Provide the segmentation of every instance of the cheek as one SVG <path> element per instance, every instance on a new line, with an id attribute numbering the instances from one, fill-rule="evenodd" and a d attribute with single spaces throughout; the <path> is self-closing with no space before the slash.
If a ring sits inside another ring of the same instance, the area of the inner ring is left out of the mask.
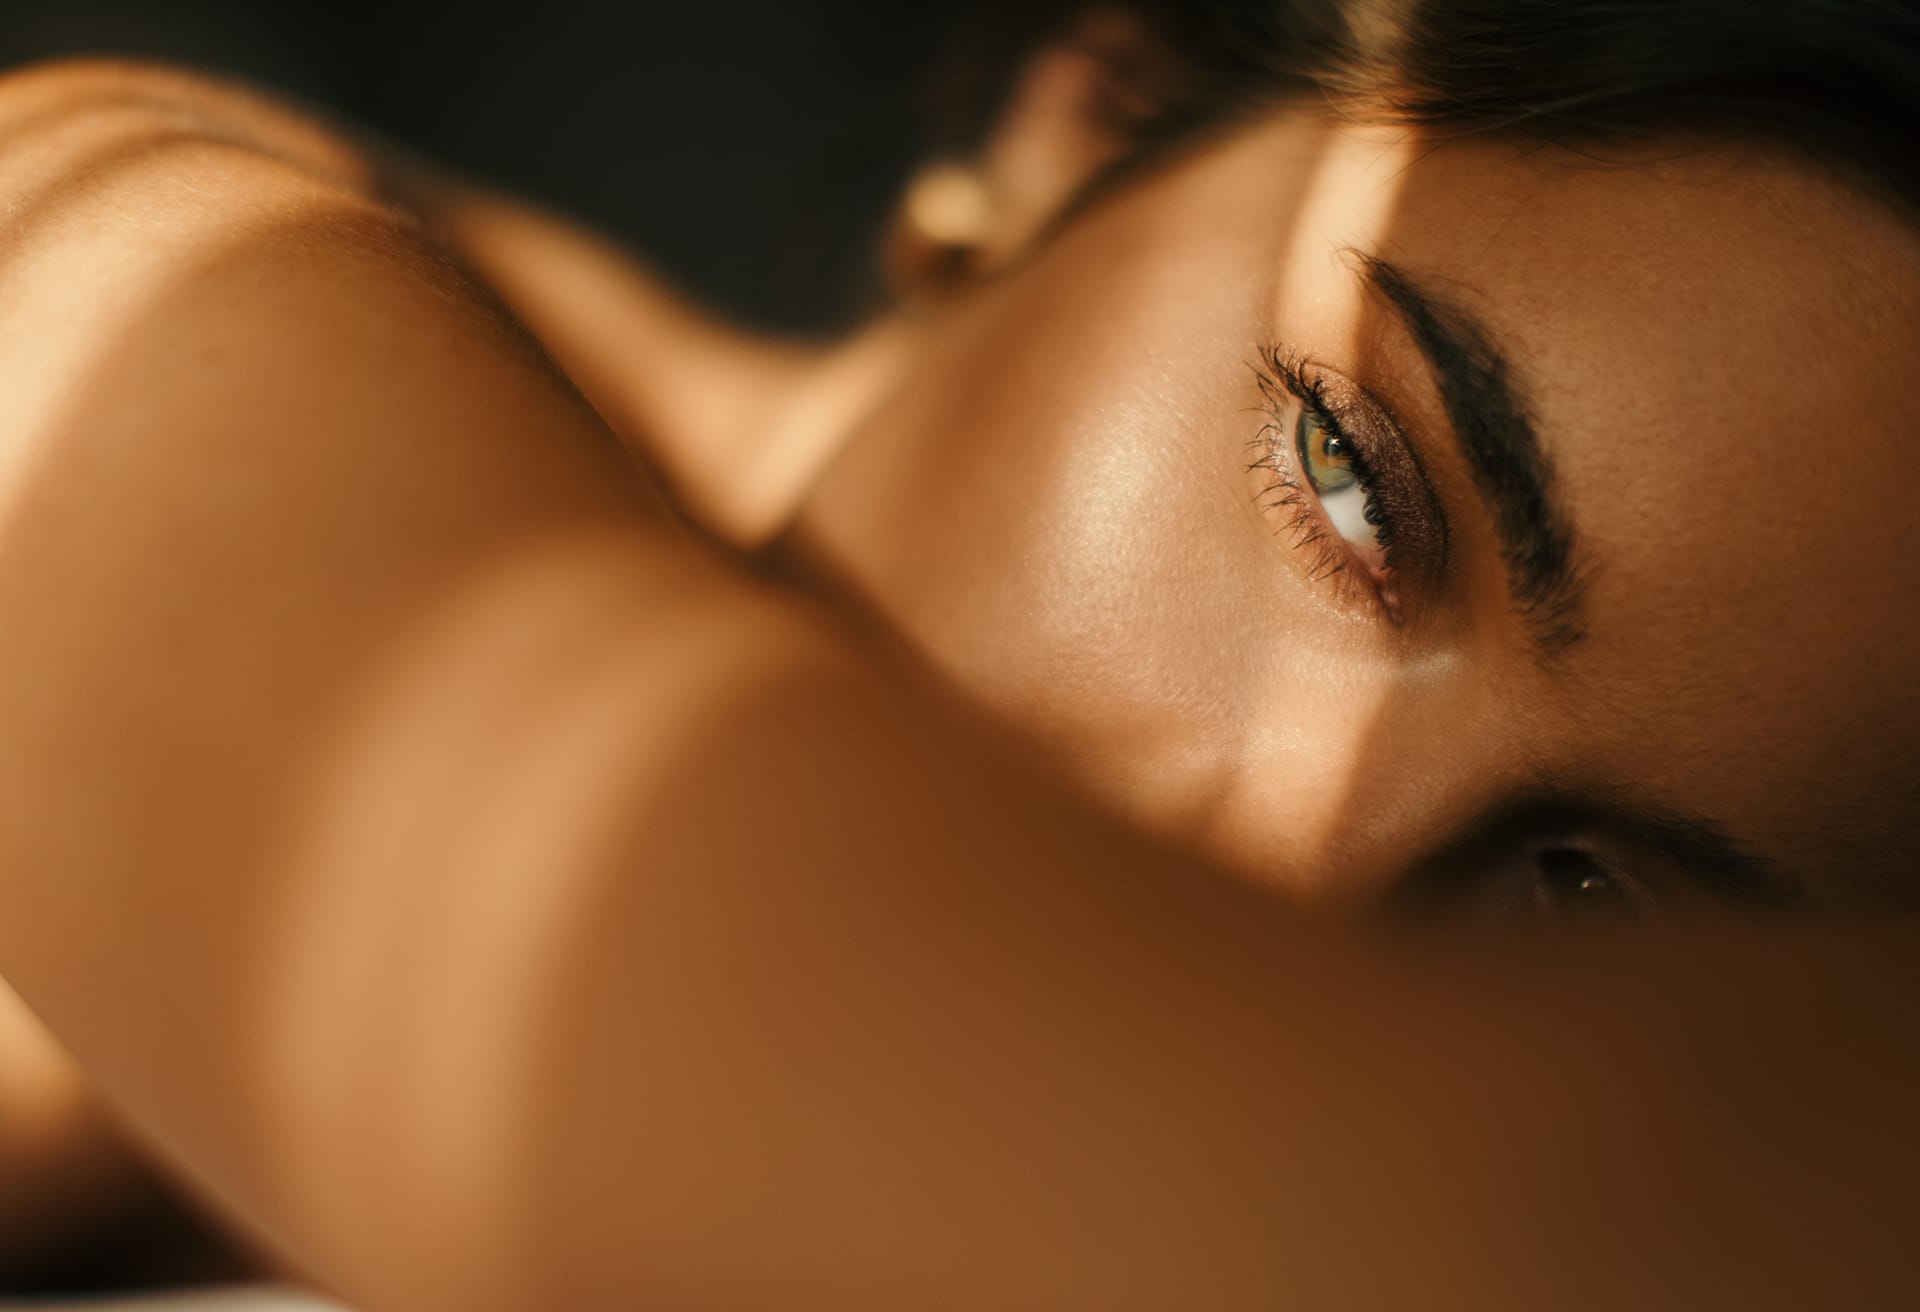
<path id="1" fill-rule="evenodd" d="M 1272 636 L 1252 619 L 1257 613 L 1243 542 L 1244 514 L 1232 499 L 1232 453 L 1216 434 L 1194 433 L 1191 408 L 1170 404 L 1160 384 L 1100 358 L 1099 344 L 1040 331 L 1016 343 L 989 342 L 931 369 L 847 452 L 820 486 L 801 521 L 809 549 L 834 576 L 955 680 L 1003 713 L 1139 756 L 1175 726 L 1187 737 L 1205 737 L 1244 714 L 1253 654 Z M 1202 455 L 1219 445 L 1217 468 Z"/>
<path id="2" fill-rule="evenodd" d="M 1371 731 L 1379 673 L 1284 553 L 1255 507 L 1241 452 L 1260 422 L 1245 409 L 1250 382 L 1237 344 L 1254 330 L 1155 338 L 1152 349 L 1137 347 L 1141 325 L 1109 304 L 1104 313 L 1051 311 L 1043 302 L 1012 316 L 1019 334 L 985 323 L 948 341 L 827 473 L 801 516 L 795 543 L 808 568 L 879 618 L 964 692 L 1038 741 L 1119 814 L 1266 876 L 1284 856 L 1316 852 L 1338 842 L 1356 744 Z"/>
<path id="3" fill-rule="evenodd" d="M 1187 207 L 1104 211 L 947 322 L 887 404 L 854 436 L 813 490 L 788 543 L 800 567 L 881 620 L 965 693 L 1037 740 L 1118 814 L 1264 877 L 1278 866 L 1304 866 L 1350 840 L 1357 749 L 1374 733 L 1388 673 L 1360 630 L 1277 542 L 1244 469 L 1261 421 L 1250 361 L 1273 327 L 1284 232 L 1228 230 L 1219 217 L 1247 209 L 1243 185 L 1231 197 L 1208 193 Z"/>
<path id="4" fill-rule="evenodd" d="M 911 375 L 828 471 L 799 521 L 809 551 L 929 658 L 991 706 L 1079 741 L 1149 757 L 1165 741 L 1212 742 L 1245 720 L 1260 653 L 1275 637 L 1256 595 L 1271 583 L 1248 566 L 1253 542 L 1235 462 L 1259 423 L 1245 411 L 1251 378 L 1246 363 L 1267 329 L 1278 238 L 1247 203 L 1246 172 L 1227 154 L 1197 160 L 1085 216 L 1057 242 L 950 313 Z"/>
<path id="5" fill-rule="evenodd" d="M 1168 316 L 1174 286 L 1193 287 L 1191 266 L 1171 265 L 1119 288 L 1106 279 L 1032 277 L 956 324 L 822 479 L 799 521 L 798 537 L 808 559 L 988 708 L 1035 732 L 1106 788 L 1164 798 L 1193 792 L 1233 758 L 1256 713 L 1278 624 L 1258 555 L 1271 545 L 1249 524 L 1250 500 L 1236 463 L 1258 420 L 1240 411 L 1249 380 L 1243 362 L 1255 329 Z"/>

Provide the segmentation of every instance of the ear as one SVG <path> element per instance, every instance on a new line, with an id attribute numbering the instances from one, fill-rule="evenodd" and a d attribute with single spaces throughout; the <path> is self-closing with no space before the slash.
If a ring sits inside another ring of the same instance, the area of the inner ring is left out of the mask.
<path id="1" fill-rule="evenodd" d="M 1138 128 L 1162 110 L 1175 91 L 1172 62 L 1142 20 L 1117 11 L 1092 11 L 1028 58 L 988 136 L 973 159 L 935 161 L 909 181 L 884 256 L 890 285 L 904 296 L 950 283 L 956 277 L 991 272 L 1031 245 L 1087 182 L 1129 150 Z"/>

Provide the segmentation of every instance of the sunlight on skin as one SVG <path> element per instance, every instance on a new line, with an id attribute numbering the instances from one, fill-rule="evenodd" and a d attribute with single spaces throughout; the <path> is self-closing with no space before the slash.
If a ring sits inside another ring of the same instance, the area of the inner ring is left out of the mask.
<path id="1" fill-rule="evenodd" d="M 193 204 L 181 204 L 174 183 L 184 151 L 235 177 L 257 177 L 278 166 L 254 154 L 259 144 L 235 135 L 233 121 L 271 124 L 276 154 L 348 179 L 365 172 L 358 156 L 308 120 L 229 87 L 222 91 L 221 120 L 207 112 L 207 83 L 191 75 L 103 60 L 87 65 L 62 64 L 54 77 L 33 69 L 7 76 L 7 113 L 0 120 L 0 171 L 7 179 L 9 196 L 0 237 L 9 258 L 0 261 L 0 297 L 32 298 L 74 276 L 59 256 L 79 241 L 87 243 L 87 267 L 94 271 L 87 297 L 49 298 L 65 307 L 65 315 L 0 327 L 0 346 L 10 365 L 37 385 L 8 397 L 8 441 L 0 446 L 0 521 L 35 484 L 32 472 L 40 447 L 53 438 L 78 386 L 94 381 L 101 344 L 118 340 L 120 326 L 138 319 L 169 284 L 173 260 L 188 268 L 246 236 L 246 226 L 233 219 L 214 227 Z M 110 192 L 115 205 L 140 213 L 138 225 L 103 222 L 88 206 Z M 115 96 L 103 103 L 86 103 L 84 68 Z M 86 230 L 77 233 L 68 218 L 86 214 Z M 315 200 L 326 188 L 315 180 Z"/>
<path id="2" fill-rule="evenodd" d="M 402 199 L 419 206 L 430 229 L 465 253 L 470 264 L 510 303 L 625 443 L 666 479 L 689 517 L 734 547 L 750 550 L 761 546 L 791 518 L 794 501 L 830 457 L 853 414 L 873 403 L 917 344 L 917 327 L 910 319 L 883 319 L 830 348 L 778 341 L 721 323 L 598 234 L 440 175 L 426 166 L 410 166 L 399 175 Z"/>
<path id="3" fill-rule="evenodd" d="M 735 544 L 752 550 L 762 547 L 790 521 L 801 490 L 813 484 L 844 438 L 850 415 L 866 409 L 891 385 L 907 356 L 920 345 L 918 327 L 911 322 L 883 319 L 831 350 L 778 397 L 780 403 L 748 428 L 751 443 L 709 484 L 723 487 L 736 478 L 744 498 L 733 526 Z M 709 443 L 715 450 L 704 459 L 718 461 L 723 457 L 717 443 Z M 686 430 L 694 434 L 719 431 L 715 428 Z"/>
<path id="4" fill-rule="evenodd" d="M 11 525 L 68 492 L 66 481 L 43 470 L 58 466 L 73 414 L 117 382 L 103 362 L 123 335 L 175 291 L 175 269 L 195 266 L 245 238 L 257 216 L 227 214 L 216 225 L 174 185 L 182 159 L 192 156 L 212 175 L 235 181 L 277 168 L 228 140 L 182 135 L 180 119 L 195 117 L 165 104 L 169 87 L 198 81 L 162 73 L 141 78 L 141 94 L 97 104 L 68 105 L 71 80 L 11 74 L 0 129 L 0 175 L 7 179 L 7 202 L 0 230 L 0 299 L 55 308 L 30 317 L 0 316 L 0 353 L 13 377 L 32 381 L 7 390 L 6 440 L 0 443 L 0 524 Z M 106 1119 L 74 1065 L 0 980 L 0 1206 L 0 1259 L 71 1230 L 78 1236 L 148 1198 L 149 1179 Z M 118 65 L 89 66 L 121 88 Z M 32 697 L 45 681 L 29 679 L 10 691 Z M 77 242 L 87 250 L 82 272 L 69 260 Z M 323 136 L 308 127 L 299 138 L 316 148 Z M 111 969 L 101 969 L 93 987 L 105 989 Z"/>
<path id="5" fill-rule="evenodd" d="M 473 1207 L 471 1215 L 418 1214 L 419 1243 L 450 1252 L 459 1233 L 505 1233 L 514 1207 L 508 1162 L 475 1146 L 512 1143 L 525 1115 L 516 1091 L 533 1075 L 527 1044 L 542 1032 L 541 1007 L 593 887 L 538 877 L 593 860 L 620 808 L 610 795 L 635 783 L 621 759 L 631 754 L 637 721 L 651 742 L 700 732 L 623 676 L 619 631 L 644 630 L 652 621 L 646 609 L 607 605 L 609 591 L 630 591 L 633 552 L 615 540 L 580 539 L 520 554 L 421 617 L 342 705 L 332 743 L 319 751 L 300 826 L 288 847 L 303 856 L 268 939 L 278 945 L 260 995 L 262 1105 L 282 1117 L 280 1178 L 309 1182 L 318 1201 L 352 1187 L 331 1161 L 301 1156 L 317 1125 L 348 1135 L 368 1127 L 339 1123 L 380 1106 L 392 1150 L 419 1162 L 424 1176 Z M 698 640 L 682 643 L 654 686 L 692 687 L 717 673 Z M 342 960 L 404 964 L 405 975 L 342 972 Z M 340 1234 L 322 1240 L 351 1250 L 376 1244 L 377 1234 Z M 315 1204 L 314 1221 L 358 1219 Z"/>
<path id="6" fill-rule="evenodd" d="M 8 398 L 8 440 L 0 446 L 0 519 L 36 486 L 33 471 L 45 444 L 59 435 L 58 417 L 68 408 L 75 389 L 95 376 L 96 342 L 113 340 L 115 327 L 136 317 L 168 281 L 162 262 L 137 257 L 157 248 L 177 250 L 185 260 L 220 246 L 225 235 L 208 232 L 197 216 L 183 218 L 177 208 L 156 207 L 150 221 L 139 233 L 102 234 L 90 256 L 96 267 L 116 269 L 117 276 L 100 279 L 98 295 L 70 300 L 64 318 L 8 323 L 0 331 L 0 347 L 12 366 L 39 380 L 39 386 Z M 77 171 L 64 159 L 58 169 L 34 169 L 36 150 L 8 146 L 0 135 L 0 169 L 26 186 L 26 193 L 10 203 L 1 236 L 13 257 L 0 263 L 0 296 L 15 299 L 39 296 L 72 276 L 59 260 L 45 257 L 68 246 L 76 236 L 61 221 L 73 209 L 84 209 L 93 187 L 88 175 L 107 177 L 116 192 L 142 173 L 162 179 L 174 168 L 178 156 L 160 147 L 169 140 L 165 130 L 153 133 L 153 147 L 127 144 L 127 114 L 117 109 L 85 118 L 73 127 L 73 147 L 85 152 L 86 163 Z"/>
<path id="7" fill-rule="evenodd" d="M 649 907 L 628 947 L 643 978 L 678 949 L 646 938 L 645 926 L 678 921 L 651 899 L 684 897 L 672 850 L 652 867 L 629 854 L 637 800 L 672 794 L 688 760 L 739 733 L 713 721 L 752 710 L 732 704 L 741 686 L 805 684 L 844 658 L 793 641 L 788 607 L 715 595 L 683 606 L 692 593 L 684 576 L 650 592 L 671 564 L 715 570 L 691 556 L 664 565 L 656 544 L 616 533 L 556 539 L 515 552 L 406 625 L 344 694 L 288 813 L 299 817 L 281 844 L 294 858 L 266 929 L 251 1032 L 262 1147 L 252 1168 L 273 1181 L 283 1224 L 303 1237 L 302 1254 L 375 1252 L 393 1244 L 398 1223 L 409 1251 L 455 1256 L 478 1235 L 509 1244 L 527 1233 L 524 1152 L 549 1103 L 547 1045 L 578 1008 L 580 944 L 593 939 L 616 882 Z M 311 1146 L 350 1141 L 413 1165 L 379 1212 L 338 1207 L 361 1185 L 361 1169 Z M 660 1037 L 659 1001 L 639 990 L 631 997 L 635 1061 L 646 1061 Z M 699 805 L 725 816 L 744 803 L 723 793 Z M 696 988 L 725 987 L 702 970 L 693 971 Z M 674 1011 L 667 1030 L 699 1010 Z"/>
<path id="8" fill-rule="evenodd" d="M 789 544 L 795 559 L 859 601 L 953 683 L 1033 739 L 1115 813 L 1280 889 L 1334 899 L 1375 896 L 1468 826 L 1545 797 L 1696 812 L 1817 885 L 1836 907 L 1906 879 L 1882 840 L 1913 753 L 1895 706 L 1913 626 L 1911 554 L 1896 551 L 1900 480 L 1911 482 L 1896 352 L 1845 347 L 1823 325 L 1858 322 L 1892 343 L 1912 332 L 1913 236 L 1898 214 L 1787 157 L 1712 144 L 1611 161 L 1488 138 L 1439 142 L 1280 114 L 1130 177 L 1021 263 L 959 295 L 888 403 L 854 433 L 804 502 Z M 1285 346 L 1367 388 L 1405 439 L 1450 527 L 1431 587 L 1410 590 L 1413 621 L 1400 630 L 1370 612 L 1363 579 L 1317 577 L 1244 467 L 1263 405 L 1250 365 L 1267 345 Z M 1511 594 L 1501 541 L 1432 369 L 1384 297 L 1366 290 L 1351 249 L 1378 254 L 1480 317 L 1504 354 L 1571 523 L 1573 564 L 1589 586 L 1586 640 L 1548 660 Z M 1804 456 L 1804 434 L 1838 423 L 1890 476 L 1874 485 L 1883 568 L 1835 571 L 1818 526 L 1837 522 L 1829 487 L 1780 476 Z M 1777 804 L 1842 777 L 1816 826 Z M 1813 766 L 1782 743 L 1862 744 Z M 1815 680 L 1846 651 L 1847 680 Z"/>
<path id="9" fill-rule="evenodd" d="M 724 538 L 741 542 L 758 540 L 779 503 L 764 438 L 773 399 L 822 362 L 820 350 L 754 336 L 719 322 L 604 237 L 440 173 L 430 165 L 405 160 L 393 180 L 401 201 L 418 210 L 428 229 L 462 255 L 554 355 L 606 422 L 640 458 L 666 471 L 681 505 L 694 520 Z M 496 260 L 493 251 L 513 251 L 512 260 Z M 564 315 L 551 311 L 550 301 L 566 306 Z"/>
<path id="10" fill-rule="evenodd" d="M 1378 144 L 1298 131 L 1293 154 L 1270 161 L 1253 196 L 1242 173 L 1200 158 L 1137 181 L 998 281 L 960 299 L 923 359 L 829 469 L 802 516 L 798 544 L 837 585 L 863 597 L 929 661 L 1065 760 L 1082 782 L 1134 821 L 1286 892 L 1319 895 L 1349 836 L 1343 800 L 1358 787 L 1348 741 L 1379 714 L 1400 681 L 1445 679 L 1456 661 L 1444 651 L 1386 668 L 1386 657 L 1360 640 L 1362 625 L 1300 626 L 1275 643 L 1270 586 L 1291 588 L 1300 604 L 1318 604 L 1318 584 L 1244 568 L 1248 553 L 1282 555 L 1252 484 L 1222 479 L 1258 423 L 1252 363 L 1261 344 L 1243 324 L 1303 321 L 1323 346 L 1357 332 L 1359 287 L 1324 236 L 1334 214 L 1351 232 L 1384 226 L 1397 200 L 1403 154 Z M 1287 703 L 1303 669 L 1349 691 L 1334 714 L 1301 715 Z M 1272 778 L 1289 770 L 1286 860 L 1276 861 L 1270 826 L 1246 820 L 1273 810 Z M 1138 205 L 1139 193 L 1186 189 L 1178 206 Z M 954 449 L 916 448 L 919 430 L 941 431 Z M 1223 397 L 1244 429 L 1219 429 Z"/>
<path id="11" fill-rule="evenodd" d="M 1795 971 L 1701 972 L 1695 942 L 1638 942 L 1636 954 L 1474 955 L 1441 969 L 1381 958 L 1080 817 L 1020 760 L 852 655 L 826 690 L 783 682 L 818 653 L 740 598 L 765 595 L 722 568 L 600 547 L 612 442 L 548 376 L 531 377 L 467 301 L 353 245 L 365 233 L 279 223 L 242 188 L 235 248 L 209 252 L 106 331 L 92 378 L 65 384 L 70 461 L 32 471 L 69 498 L 8 517 L 9 545 L 62 568 L 0 573 L 8 615 L 63 635 L 6 655 L 0 709 L 23 769 L 76 768 L 101 785 L 79 808 L 42 782 L 27 816 L 4 940 L 109 1078 L 234 1200 L 379 1306 L 625 1305 L 636 1271 L 732 1305 L 899 1306 L 901 1289 L 1044 1307 L 1063 1275 L 1091 1305 L 1169 1307 L 1195 1281 L 1351 1289 L 1351 1235 L 1390 1235 L 1403 1262 L 1363 1270 L 1407 1303 L 1425 1274 L 1479 1261 L 1486 1288 L 1550 1287 L 1553 1245 L 1626 1231 L 1651 1263 L 1775 1280 L 1786 1222 L 1688 1204 L 1779 1183 L 1782 1163 L 1699 1135 L 1722 1123 L 1768 1136 L 1781 1097 L 1820 1222 L 1824 1077 L 1875 1069 L 1861 1009 L 1794 1005 Z M 1198 164 L 1169 214 L 1122 199 L 993 292 L 941 350 L 958 373 L 901 393 L 901 407 L 960 414 L 962 445 L 882 453 L 909 476 L 899 498 L 819 532 L 856 595 L 890 604 L 944 586 L 902 630 L 1006 710 L 1073 733 L 1093 784 L 1151 791 L 1136 750 L 1176 777 L 1138 812 L 1221 847 L 1283 832 L 1297 879 L 1353 841 L 1354 750 L 1399 733 L 1439 748 L 1375 808 L 1419 842 L 1438 812 L 1421 793 L 1484 759 L 1435 724 L 1486 725 L 1455 702 L 1397 716 L 1397 688 L 1453 676 L 1447 646 L 1384 679 L 1355 614 L 1275 558 L 1233 467 L 1252 325 L 1326 312 L 1321 351 L 1390 349 L 1361 333 L 1345 344 L 1324 250 L 1279 286 L 1288 239 L 1272 225 L 1307 179 L 1254 153 Z M 1869 1126 L 1900 1126 L 1901 1080 L 1855 1079 Z M 1746 1065 L 1795 1023 L 1820 1038 L 1782 1069 Z M 1631 1149 L 1680 1164 L 1660 1178 L 1606 1179 Z M 995 484 L 991 472 L 1030 450 L 1040 478 Z M 98 978 L 72 979 L 71 941 L 99 949 Z M 1699 972 L 1707 989 L 1677 1012 L 1664 987 Z M 253 464 L 264 414 L 285 440 Z M 971 524 L 984 551 L 934 531 Z M 1245 787 L 1256 764 L 1291 787 Z M 1900 1222 L 1875 1206 L 1857 1229 Z"/>
<path id="12" fill-rule="evenodd" d="M 1285 704 L 1264 706 L 1255 720 L 1259 750 L 1248 750 L 1232 791 L 1218 806 L 1220 850 L 1245 852 L 1244 823 L 1235 817 L 1255 813 L 1272 794 L 1276 776 L 1307 780 L 1321 804 L 1300 807 L 1296 827 L 1317 858 L 1302 868 L 1319 874 L 1289 888 L 1324 901 L 1343 897 L 1335 873 L 1351 860 L 1351 799 L 1367 796 L 1366 762 L 1348 748 L 1358 723 L 1389 731 L 1395 692 L 1413 684 L 1432 689 L 1463 672 L 1455 651 L 1437 647 L 1413 662 L 1357 644 L 1329 647 L 1323 655 L 1325 684 L 1342 687 L 1339 718 L 1294 715 Z M 1417 149 L 1402 133 L 1372 135 L 1334 132 L 1312 138 L 1311 175 L 1286 202 L 1294 206 L 1284 253 L 1271 263 L 1276 275 L 1265 322 L 1286 325 L 1303 340 L 1322 344 L 1326 364 L 1362 360 L 1372 346 L 1373 317 L 1362 312 L 1363 290 L 1342 255 L 1345 246 L 1372 244 L 1390 226 Z M 1273 536 L 1272 521 L 1255 513 L 1259 532 Z M 1287 653 L 1288 664 L 1302 659 L 1298 651 Z M 1247 507 L 1258 511 L 1258 496 Z"/>
<path id="13" fill-rule="evenodd" d="M 287 176 L 283 166 L 221 143 L 180 137 L 135 150 L 87 150 L 90 134 L 125 140 L 129 117 L 116 108 L 75 119 L 80 162 L 64 157 L 16 207 L 22 216 L 7 232 L 29 243 L 0 265 L 0 293 L 8 302 L 62 306 L 61 314 L 36 316 L 31 323 L 0 319 L 0 346 L 13 376 L 33 381 L 8 393 L 8 440 L 0 449 L 0 520 L 13 535 L 42 515 L 56 520 L 71 488 L 59 461 L 72 459 L 75 432 L 108 447 L 121 435 L 113 426 L 98 429 L 87 417 L 118 403 L 124 363 L 113 353 L 151 314 L 180 295 L 183 271 L 217 265 L 258 233 L 278 228 L 288 212 L 271 206 L 252 213 L 225 208 L 215 221 L 177 181 L 185 159 L 218 184 L 240 187 Z M 59 684 L 52 671 L 31 665 L 0 687 L 0 708 L 33 731 L 59 732 L 38 722 L 33 696 Z M 363 213 L 365 206 L 315 183 L 300 203 L 314 215 Z M 123 569 L 97 609 L 109 613 L 143 586 Z M 66 295 L 77 279 L 68 257 L 77 245 L 86 248 L 86 295 Z M 213 499 L 231 491 L 225 470 L 201 480 L 200 491 Z M 61 838 L 86 846 L 111 839 L 66 824 Z M 38 543 L 9 540 L 7 548 L 32 554 Z M 104 793 L 123 782 L 117 776 L 100 781 Z M 58 642 L 41 659 L 59 660 Z M 102 613 L 92 623 L 111 624 L 115 616 Z M 96 186 L 89 169 L 105 169 Z M 83 221 L 69 222 L 68 205 Z M 122 743 L 121 756 L 137 755 Z M 101 542 L 103 553 L 120 544 Z"/>
<path id="14" fill-rule="evenodd" d="M 241 1109 L 260 1067 L 253 1015 L 273 1008 L 274 944 L 251 929 L 282 892 L 272 858 L 302 800 L 275 761 L 301 762 L 337 684 L 350 683 L 383 623 L 517 539 L 629 517 L 646 501 L 602 430 L 472 298 L 450 299 L 443 273 L 371 203 L 270 157 L 189 134 L 146 140 L 144 109 L 63 118 L 36 140 L 49 157 L 44 179 L 12 173 L 23 185 L 1 286 L 9 307 L 50 307 L 2 317 L 11 390 L 0 497 L 4 605 L 45 640 L 10 654 L 0 705 L 15 760 L 39 761 L 31 776 L 5 780 L 10 796 L 41 799 L 8 819 L 8 864 L 74 871 L 33 903 L 47 927 L 10 940 L 9 970 L 56 1026 L 100 1024 L 108 1054 L 84 1032 L 71 1046 L 104 1085 L 131 1066 L 151 1073 L 154 1097 L 128 1114 L 148 1140 L 215 1200 L 270 1199 L 293 1184 L 275 1171 L 274 1117 L 251 1118 Z M 411 350 L 402 383 L 439 378 L 431 415 L 464 435 L 464 464 L 435 471 L 397 437 L 426 427 L 378 380 L 397 350 Z M 228 1174 L 198 1170 L 181 1145 L 204 1135 L 245 1143 Z M 354 524 L 384 498 L 403 543 L 367 541 Z M 50 1000 L 46 981 L 75 970 L 67 943 L 86 942 L 84 976 Z M 271 338 L 234 323 L 260 303 L 280 307 Z M 181 1086 L 224 1081 L 230 1096 L 209 1102 L 177 1098 Z M 107 158 L 87 147 L 116 117 L 122 146 Z M 482 398 L 460 388 L 478 359 L 496 385 Z M 503 486 L 515 494 L 498 514 L 474 501 Z M 309 425 L 322 413 L 340 425 L 317 441 Z M 198 970 L 224 971 L 225 987 L 203 989 Z M 533 431 L 555 455 L 524 459 Z M 114 910 L 89 930 L 72 923 L 104 906 Z M 291 570 L 262 563 L 278 548 L 297 561 Z M 86 794 L 57 784 L 71 773 L 92 781 Z M 94 885 L 120 871 L 130 879 L 117 893 Z M 259 437 L 269 422 L 279 439 L 263 459 Z M 387 922 L 369 917 L 360 930 L 377 941 Z M 245 524 L 228 540 L 208 524 Z M 184 834 L 187 813 L 212 822 Z M 198 408 L 210 386 L 225 404 Z M 327 301 L 341 283 L 361 291 Z"/>
<path id="15" fill-rule="evenodd" d="M 50 130 L 57 144 L 69 133 L 85 133 L 116 117 L 124 127 L 170 128 L 177 136 L 244 147 L 364 195 L 372 191 L 376 176 L 365 151 L 306 111 L 297 111 L 237 83 L 213 80 L 187 69 L 102 56 L 69 58 L 4 71 L 5 101 L 0 106 L 0 144 L 16 139 L 28 156 L 37 151 L 71 166 L 64 147 L 48 152 Z"/>

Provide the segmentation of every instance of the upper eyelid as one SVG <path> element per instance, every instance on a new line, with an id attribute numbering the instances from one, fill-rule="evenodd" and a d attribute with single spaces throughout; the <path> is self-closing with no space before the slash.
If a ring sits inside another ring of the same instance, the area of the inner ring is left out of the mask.
<path id="1" fill-rule="evenodd" d="M 1343 433 L 1356 439 L 1363 451 L 1370 452 L 1383 438 L 1407 443 L 1405 431 L 1382 400 L 1370 390 L 1342 374 L 1315 363 L 1303 353 L 1274 349 L 1282 353 L 1274 358 L 1306 393 L 1304 399 L 1337 421 Z M 1284 374 L 1280 380 L 1285 387 L 1287 380 Z"/>
<path id="2" fill-rule="evenodd" d="M 1305 353 L 1279 346 L 1266 348 L 1256 369 L 1262 380 L 1263 392 L 1271 402 L 1274 388 L 1326 419 L 1337 433 L 1353 442 L 1362 466 L 1368 468 L 1371 456 L 1380 439 L 1386 437 L 1405 442 L 1402 431 L 1385 407 L 1366 389 L 1312 361 Z"/>

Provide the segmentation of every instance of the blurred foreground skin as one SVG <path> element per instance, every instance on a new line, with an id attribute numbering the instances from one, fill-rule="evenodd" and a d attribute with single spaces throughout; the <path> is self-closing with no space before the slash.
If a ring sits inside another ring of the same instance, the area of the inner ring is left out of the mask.
<path id="1" fill-rule="evenodd" d="M 114 1124 L 83 1076 L 17 998 L 0 986 L 0 1167 L 0 1291 L 98 1290 L 161 1283 L 214 1283 L 260 1269 L 196 1214 L 181 1207 L 174 1192 Z"/>
<path id="2" fill-rule="evenodd" d="M 930 326 L 910 316 L 823 360 L 729 335 L 566 226 L 480 196 L 414 198 L 594 399 L 591 407 L 416 223 L 375 196 L 375 172 L 349 147 L 272 107 L 166 72 L 92 65 L 40 69 L 0 83 L 0 174 L 13 217 L 0 263 L 0 628 L 19 637 L 0 653 L 0 965 L 116 1109 L 202 1198 L 326 1287 L 367 1308 L 1061 1308 L 1902 1306 L 1913 1287 L 1906 1199 L 1920 1170 L 1915 958 L 1906 932 L 1865 930 L 1396 942 L 1313 921 L 1220 871 L 1235 847 L 1161 821 L 1164 849 L 1071 794 L 1015 742 L 840 612 L 752 572 L 716 538 L 749 548 L 797 521 L 836 432 L 874 408 Z M 740 483 L 700 479 L 703 427 L 782 443 Z M 601 415 L 659 464 L 712 539 L 671 514 Z M 780 557 L 826 590 L 836 529 Z M 885 613 L 901 585 L 869 572 L 848 589 Z M 745 378 L 717 409 L 674 380 Z M 1368 851 L 1352 865 L 1381 879 L 1404 853 Z M 1124 813 L 1127 781 L 1082 779 Z"/>
<path id="3" fill-rule="evenodd" d="M 24 1267 L 65 1234 L 105 1212 L 129 1191 L 133 1172 L 109 1147 L 111 1140 L 92 1105 L 82 1077 L 16 997 L 0 987 L 0 1161 L 7 1167 L 0 1175 L 0 1272 Z"/>

